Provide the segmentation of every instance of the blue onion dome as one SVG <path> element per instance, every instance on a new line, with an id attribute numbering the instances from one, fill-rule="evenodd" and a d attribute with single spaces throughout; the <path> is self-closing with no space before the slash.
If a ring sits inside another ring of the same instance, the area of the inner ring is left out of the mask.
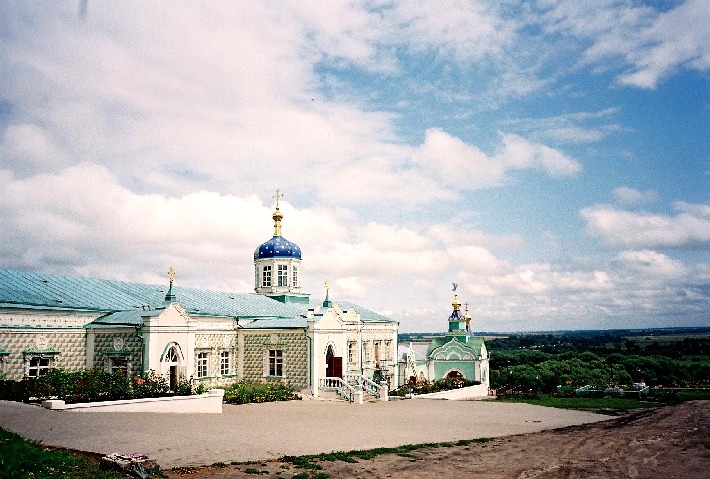
<path id="1" fill-rule="evenodd" d="M 269 240 L 260 245 L 254 252 L 254 259 L 271 258 L 277 257 L 284 258 L 290 258 L 301 259 L 301 250 L 298 245 L 280 236 L 275 235 Z"/>

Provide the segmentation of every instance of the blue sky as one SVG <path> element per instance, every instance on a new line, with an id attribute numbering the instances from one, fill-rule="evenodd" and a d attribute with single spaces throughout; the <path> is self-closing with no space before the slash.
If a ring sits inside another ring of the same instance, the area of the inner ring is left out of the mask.
<path id="1" fill-rule="evenodd" d="M 460 299 L 470 305 L 475 329 L 489 331 L 697 326 L 710 324 L 710 76 L 710 4 L 699 0 L 654 2 L 612 0 L 595 2 L 231 2 L 123 2 L 118 5 L 89 1 L 83 15 L 80 1 L 53 4 L 2 2 L 0 14 L 0 267 L 161 283 L 172 265 L 182 286 L 253 291 L 252 251 L 270 236 L 274 189 L 283 191 L 283 235 L 303 248 L 304 289 L 321 298 L 328 278 L 332 297 L 354 301 L 400 321 L 402 331 L 442 331 L 450 309 L 452 281 L 458 283 Z"/>

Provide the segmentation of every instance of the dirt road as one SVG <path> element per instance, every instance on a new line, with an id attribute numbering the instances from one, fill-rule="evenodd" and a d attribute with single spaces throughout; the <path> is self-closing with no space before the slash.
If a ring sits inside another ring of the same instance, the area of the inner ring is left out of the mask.
<path id="1" fill-rule="evenodd" d="M 696 401 L 657 409 L 641 411 L 607 421 L 533 433 L 496 438 L 484 443 L 473 443 L 463 446 L 425 448 L 401 454 L 384 454 L 369 460 L 360 460 L 356 463 L 320 461 L 321 471 L 305 471 L 290 464 L 277 461 L 203 468 L 184 474 L 168 471 L 171 479 L 187 476 L 198 479 L 272 477 L 291 478 L 294 474 L 306 472 L 310 478 L 314 472 L 328 474 L 330 478 L 403 478 L 432 479 L 453 478 L 520 479 L 543 478 L 682 478 L 695 479 L 710 478 L 710 401 Z"/>

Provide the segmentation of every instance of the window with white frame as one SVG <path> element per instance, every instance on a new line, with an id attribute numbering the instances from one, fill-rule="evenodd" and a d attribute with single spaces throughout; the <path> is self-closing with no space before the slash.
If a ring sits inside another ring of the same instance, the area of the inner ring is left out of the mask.
<path id="1" fill-rule="evenodd" d="M 196 369 L 197 377 L 200 378 L 207 377 L 208 373 L 208 353 L 204 352 L 197 353 L 197 360 Z"/>
<path id="2" fill-rule="evenodd" d="M 223 351 L 220 355 L 220 375 L 229 375 L 230 373 L 230 353 L 227 351 Z"/>
<path id="3" fill-rule="evenodd" d="M 292 287 L 296 288 L 299 286 L 298 275 L 298 266 L 292 266 Z"/>
<path id="4" fill-rule="evenodd" d="M 278 265 L 277 268 L 277 274 L 278 286 L 288 286 L 288 266 L 286 265 Z"/>
<path id="5" fill-rule="evenodd" d="M 391 340 L 386 340 L 384 349 L 383 354 L 383 359 L 388 360 L 392 357 L 391 352 Z"/>
<path id="6" fill-rule="evenodd" d="M 379 363 L 381 356 L 381 342 L 379 341 L 375 341 L 374 343 L 375 357 L 375 363 Z"/>
<path id="7" fill-rule="evenodd" d="M 269 350 L 269 376 L 274 376 L 279 377 L 283 376 L 283 350 Z"/>
<path id="8" fill-rule="evenodd" d="M 33 356 L 28 358 L 28 371 L 27 373 L 28 377 L 39 377 L 45 375 L 51 367 L 52 361 L 52 357 Z"/>
<path id="9" fill-rule="evenodd" d="M 364 352 L 364 362 L 370 362 L 371 360 L 371 343 L 370 341 L 366 341 L 363 346 Z"/>
<path id="10" fill-rule="evenodd" d="M 355 342 L 349 342 L 348 345 L 348 362 L 353 364 L 356 360 L 356 354 L 355 356 L 357 343 Z"/>
<path id="11" fill-rule="evenodd" d="M 271 285 L 271 265 L 264 265 L 262 271 L 262 287 L 270 287 Z"/>

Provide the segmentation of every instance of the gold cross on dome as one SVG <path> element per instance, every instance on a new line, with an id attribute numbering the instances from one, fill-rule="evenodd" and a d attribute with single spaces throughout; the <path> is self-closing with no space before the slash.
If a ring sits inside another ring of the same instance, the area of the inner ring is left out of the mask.
<path id="1" fill-rule="evenodd" d="M 277 189 L 276 192 L 277 193 L 273 196 L 271 197 L 274 198 L 276 201 L 276 209 L 279 209 L 279 199 L 284 197 L 284 195 L 280 193 L 280 189 Z"/>
<path id="2" fill-rule="evenodd" d="M 174 276 L 177 275 L 172 266 L 169 269 L 169 271 L 167 273 L 169 277 L 170 284 L 172 285 L 174 280 Z"/>

